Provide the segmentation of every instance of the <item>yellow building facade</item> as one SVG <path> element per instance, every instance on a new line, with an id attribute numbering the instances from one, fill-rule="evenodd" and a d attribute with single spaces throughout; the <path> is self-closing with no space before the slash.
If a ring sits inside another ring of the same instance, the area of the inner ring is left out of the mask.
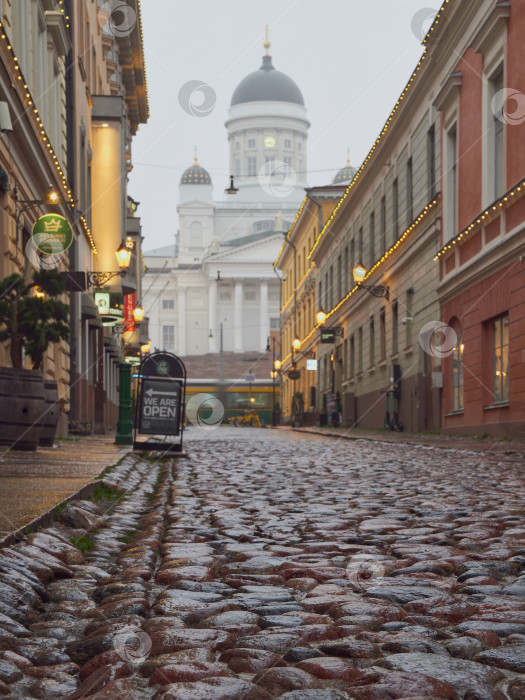
<path id="1" fill-rule="evenodd" d="M 338 184 L 306 189 L 306 194 L 292 227 L 287 235 L 274 267 L 280 272 L 282 283 L 281 332 L 281 417 L 284 423 L 298 422 L 302 424 L 314 424 L 319 412 L 317 398 L 317 371 L 314 369 L 319 339 L 316 327 L 317 302 L 316 298 L 317 272 L 315 264 L 307 258 L 317 238 L 340 199 L 345 188 Z"/>

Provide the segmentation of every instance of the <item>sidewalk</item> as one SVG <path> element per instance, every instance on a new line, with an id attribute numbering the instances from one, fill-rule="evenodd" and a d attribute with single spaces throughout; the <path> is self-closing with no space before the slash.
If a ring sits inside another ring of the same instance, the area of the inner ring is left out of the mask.
<path id="1" fill-rule="evenodd" d="M 100 436 L 93 436 L 57 441 L 56 448 L 40 448 L 35 452 L 0 451 L 0 540 L 9 533 L 23 527 L 52 508 L 96 478 L 104 468 L 116 462 L 125 454 L 131 450 L 131 446 L 117 446 L 113 444 L 114 435 Z"/>
<path id="2" fill-rule="evenodd" d="M 505 439 L 464 437 L 436 434 L 424 434 L 404 432 L 389 432 L 382 430 L 368 430 L 351 427 L 325 428 L 313 427 L 293 428 L 286 426 L 285 428 L 293 431 L 348 440 L 358 440 L 363 439 L 372 441 L 429 446 L 447 449 L 461 449 L 484 452 L 490 452 L 494 454 L 516 454 L 525 457 L 525 441 L 517 439 Z"/>

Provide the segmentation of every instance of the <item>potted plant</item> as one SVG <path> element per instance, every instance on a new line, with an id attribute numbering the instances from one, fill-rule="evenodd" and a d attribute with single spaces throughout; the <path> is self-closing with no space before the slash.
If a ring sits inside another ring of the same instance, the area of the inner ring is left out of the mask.
<path id="1" fill-rule="evenodd" d="M 41 423 L 45 420 L 45 394 L 42 367 L 44 355 L 50 344 L 69 338 L 69 306 L 56 298 L 65 292 L 66 279 L 55 270 L 38 270 L 33 273 L 33 282 L 27 282 L 21 275 L 14 273 L 0 282 L 0 342 L 8 341 L 12 367 L 0 367 L 0 400 L 0 423 L 0 444 L 7 445 L 14 449 L 35 450 L 40 436 Z M 24 369 L 24 354 L 32 360 L 32 369 Z"/>

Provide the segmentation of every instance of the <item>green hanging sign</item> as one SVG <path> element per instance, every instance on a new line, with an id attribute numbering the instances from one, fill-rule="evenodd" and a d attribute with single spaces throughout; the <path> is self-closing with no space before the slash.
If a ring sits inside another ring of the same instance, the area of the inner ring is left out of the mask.
<path id="1" fill-rule="evenodd" d="M 69 248 L 73 241 L 73 233 L 70 224 L 63 216 L 56 214 L 45 214 L 37 220 L 33 227 L 32 234 L 33 243 L 40 252 L 47 255 L 51 255 L 63 253 Z"/>

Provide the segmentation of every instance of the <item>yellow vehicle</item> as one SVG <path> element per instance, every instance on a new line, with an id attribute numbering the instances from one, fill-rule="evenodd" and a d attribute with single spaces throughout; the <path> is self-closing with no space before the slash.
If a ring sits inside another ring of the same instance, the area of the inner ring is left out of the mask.
<path id="1" fill-rule="evenodd" d="M 261 421 L 257 411 L 254 409 L 248 409 L 240 415 L 234 416 L 229 418 L 228 421 L 231 424 L 235 426 L 241 426 L 262 427 Z"/>

